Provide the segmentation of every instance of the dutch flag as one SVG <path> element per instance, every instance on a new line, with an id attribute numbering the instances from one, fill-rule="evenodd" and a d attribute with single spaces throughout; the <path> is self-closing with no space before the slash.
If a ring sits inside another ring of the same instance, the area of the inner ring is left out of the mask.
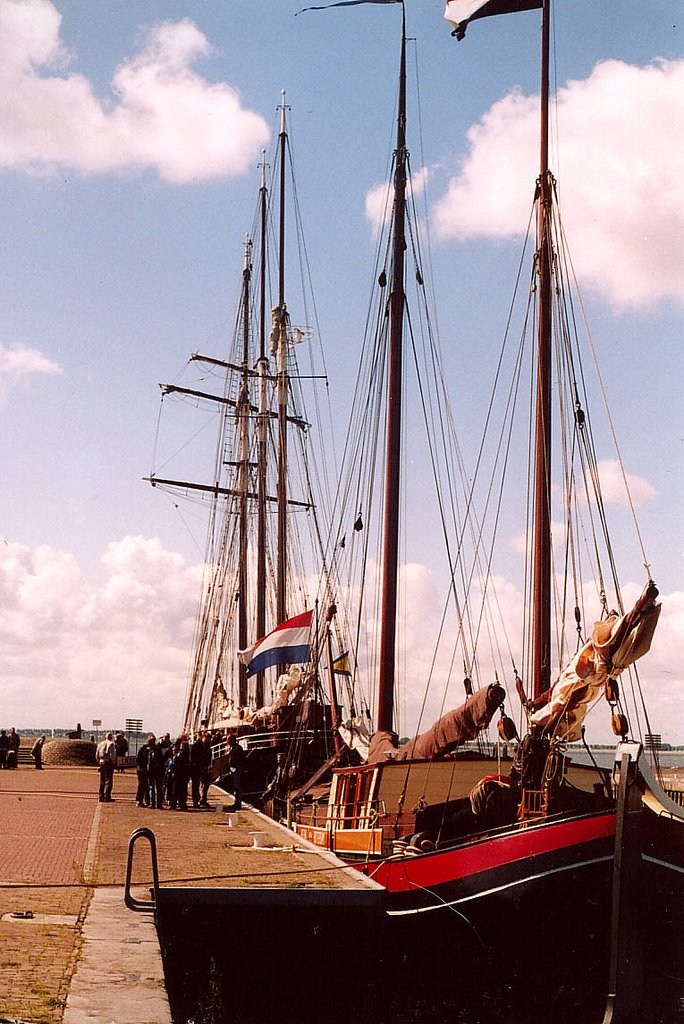
<path id="1" fill-rule="evenodd" d="M 237 652 L 237 656 L 241 663 L 247 666 L 247 678 L 274 665 L 299 664 L 309 661 L 311 655 L 310 634 L 312 619 L 312 611 L 306 611 L 278 625 L 271 633 L 255 643 L 252 647 Z"/>

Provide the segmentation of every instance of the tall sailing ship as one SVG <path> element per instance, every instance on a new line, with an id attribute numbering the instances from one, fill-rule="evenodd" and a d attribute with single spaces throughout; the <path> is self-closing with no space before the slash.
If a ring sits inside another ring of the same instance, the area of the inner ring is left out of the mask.
<path id="1" fill-rule="evenodd" d="M 656 751 L 644 749 L 644 712 L 636 662 L 649 651 L 660 609 L 646 554 L 643 593 L 630 608 L 624 605 L 600 481 L 598 445 L 590 412 L 593 396 L 578 327 L 577 302 L 548 152 L 550 0 L 449 0 L 446 13 L 459 39 L 473 18 L 530 9 L 542 9 L 541 158 L 530 221 L 535 233 L 531 274 L 520 286 L 523 326 L 518 337 L 508 328 L 488 411 L 482 447 L 472 476 L 463 467 L 448 406 L 436 331 L 427 300 L 418 313 L 409 309 L 409 286 L 414 280 L 420 301 L 431 289 L 407 145 L 406 42 L 403 6 L 396 142 L 375 274 L 378 286 L 357 386 L 340 492 L 345 495 L 331 563 L 341 596 L 351 600 L 350 671 L 378 695 L 375 729 L 360 715 L 348 721 L 344 735 L 363 763 L 334 769 L 331 782 L 288 791 L 288 821 L 299 835 L 344 858 L 388 890 L 388 911 L 415 944 L 424 943 L 425 977 L 435 978 L 434 961 L 442 965 L 444 992 L 465 1003 L 481 973 L 468 965 L 489 963 L 489 975 L 479 997 L 490 999 L 491 1019 L 528 1019 L 630 1021 L 672 1020 L 683 994 L 684 808 L 662 783 Z M 406 503 L 418 516 L 412 530 L 430 530 L 424 476 L 432 474 L 438 494 L 436 519 L 444 533 L 447 592 L 435 649 L 424 649 L 425 703 L 430 679 L 447 695 L 449 678 L 462 668 L 464 704 L 400 741 L 396 695 L 401 676 L 402 627 L 410 626 L 412 609 L 402 606 L 401 538 L 411 533 L 399 511 Z M 507 633 L 494 576 L 497 530 L 518 504 L 527 512 L 521 528 L 529 542 L 518 642 Z M 588 713 L 609 719 L 617 742 L 613 769 L 579 761 L 571 745 L 582 740 Z M 529 409 L 529 469 L 512 471 L 515 427 Z M 425 470 L 415 490 L 402 473 L 407 455 Z M 419 413 L 406 409 L 409 371 L 418 378 Z M 422 419 L 427 439 L 424 455 L 418 455 L 416 425 Z M 505 487 L 512 472 L 519 490 L 512 501 Z M 503 370 L 510 350 L 511 379 L 504 385 Z M 496 719 L 495 742 L 487 742 L 487 730 Z M 456 499 L 460 474 L 466 496 Z M 501 393 L 502 421 L 494 426 Z"/>
<path id="2" fill-rule="evenodd" d="M 327 478 L 334 455 L 332 430 L 324 428 L 326 409 L 318 392 L 326 378 L 323 355 L 314 351 L 318 330 L 307 319 L 316 315 L 306 260 L 293 273 L 290 254 L 305 252 L 293 171 L 284 92 L 277 139 L 270 169 L 263 154 L 260 185 L 252 232 L 245 239 L 240 298 L 228 357 L 193 353 L 188 363 L 195 378 L 188 383 L 162 384 L 162 406 L 171 401 L 191 404 L 193 411 L 209 409 L 209 419 L 199 431 L 203 442 L 208 426 L 217 427 L 213 463 L 204 479 L 197 479 L 198 457 L 180 479 L 153 468 L 148 480 L 153 486 L 202 504 L 208 512 L 204 565 L 182 727 L 191 736 L 206 728 L 224 739 L 213 746 L 212 772 L 215 780 L 227 775 L 227 738 L 234 734 L 245 751 L 244 797 L 257 802 L 276 774 L 292 787 L 305 780 L 342 745 L 336 730 L 342 702 L 353 705 L 344 674 L 337 676 L 332 667 L 343 646 L 323 598 L 316 599 L 321 579 L 326 580 L 325 549 L 330 500 Z M 288 304 L 289 275 L 303 284 L 297 295 L 306 323 L 295 323 Z M 288 244 L 288 217 L 293 219 L 295 243 Z M 314 415 L 309 419 L 305 407 L 307 396 Z M 175 460 L 164 451 L 165 464 Z M 328 665 L 322 677 L 318 665 Z"/>

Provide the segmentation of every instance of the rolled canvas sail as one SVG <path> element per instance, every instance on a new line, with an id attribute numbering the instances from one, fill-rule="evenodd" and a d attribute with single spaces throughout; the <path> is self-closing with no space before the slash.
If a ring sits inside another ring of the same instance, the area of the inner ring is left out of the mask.
<path id="1" fill-rule="evenodd" d="M 651 583 L 631 610 L 621 617 L 615 613 L 594 624 L 591 638 L 572 659 L 551 689 L 548 701 L 530 716 L 530 726 L 552 733 L 567 741 L 578 740 L 581 735 L 581 725 L 591 705 L 601 694 L 607 680 L 615 677 L 650 649 L 651 640 L 660 614 L 660 605 L 655 603 L 658 592 L 655 586 Z"/>
<path id="2" fill-rule="evenodd" d="M 458 744 L 474 739 L 480 731 L 488 725 L 497 707 L 501 705 L 505 697 L 505 690 L 495 682 L 480 689 L 463 704 L 438 719 L 430 729 L 398 747 L 390 732 L 378 731 L 371 739 L 368 762 L 375 763 L 387 760 L 427 759 L 440 756 L 450 751 Z"/>

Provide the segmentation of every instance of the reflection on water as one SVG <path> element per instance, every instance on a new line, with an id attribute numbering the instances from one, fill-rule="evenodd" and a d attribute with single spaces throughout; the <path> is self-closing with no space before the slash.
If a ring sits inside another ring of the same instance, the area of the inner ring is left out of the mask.
<path id="1" fill-rule="evenodd" d="M 537 949 L 527 957 L 520 950 L 532 949 L 524 905 L 512 900 L 509 910 L 491 922 L 499 946 L 495 952 L 482 943 L 483 925 L 475 930 L 465 914 L 449 910 L 412 919 L 403 931 L 395 918 L 390 930 L 387 915 L 371 907 L 305 907 L 233 906 L 199 909 L 179 906 L 161 915 L 160 931 L 169 998 L 175 1024 L 349 1024 L 507 1024 L 578 1024 L 602 1019 L 605 1000 L 604 970 L 598 955 L 579 978 L 575 967 L 579 953 L 586 964 L 585 947 L 605 948 L 604 920 L 586 922 L 580 932 L 570 919 L 557 949 L 550 949 L 549 936 L 558 933 L 552 912 L 536 919 Z M 575 896 L 569 893 L 567 900 L 553 903 L 565 916 Z"/>
<path id="2" fill-rule="evenodd" d="M 674 751 L 659 751 L 657 757 L 660 766 L 664 768 L 684 766 L 684 749 Z M 590 748 L 593 756 L 600 767 L 611 767 L 615 759 L 615 748 L 602 748 Z M 567 751 L 575 762 L 585 764 L 590 763 L 590 758 L 585 749 L 572 747 Z M 653 768 L 653 756 L 647 751 L 644 755 L 648 764 Z"/>

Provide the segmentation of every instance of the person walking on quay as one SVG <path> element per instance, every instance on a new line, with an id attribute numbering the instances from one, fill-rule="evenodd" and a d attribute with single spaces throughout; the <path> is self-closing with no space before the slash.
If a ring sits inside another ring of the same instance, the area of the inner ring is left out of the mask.
<path id="1" fill-rule="evenodd" d="M 232 734 L 228 738 L 227 742 L 228 748 L 228 766 L 233 787 L 234 803 L 230 810 L 238 810 L 241 808 L 242 796 L 242 775 L 246 757 L 244 749 L 239 745 L 236 735 Z"/>
<path id="2" fill-rule="evenodd" d="M 189 743 L 186 737 L 180 737 L 174 745 L 171 766 L 172 783 L 170 805 L 171 809 L 187 810 L 188 785 L 190 773 Z"/>
<path id="3" fill-rule="evenodd" d="M 135 802 L 138 807 L 148 806 L 149 800 L 149 774 L 148 765 L 149 737 L 148 744 L 139 748 L 136 757 L 137 788 Z M 154 737 L 152 739 L 154 743 Z"/>
<path id="4" fill-rule="evenodd" d="M 212 759 L 211 738 L 209 732 L 204 732 L 202 736 L 202 742 L 204 754 L 204 763 L 200 775 L 200 807 L 209 808 L 208 797 L 208 792 L 211 781 L 211 763 Z"/>
<path id="5" fill-rule="evenodd" d="M 36 740 L 31 750 L 31 755 L 33 756 L 36 770 L 42 770 L 42 751 L 46 736 L 42 735 L 39 739 Z"/>
<path id="6" fill-rule="evenodd" d="M 152 793 L 152 782 L 154 785 L 154 806 L 158 809 L 164 809 L 165 767 L 166 758 L 167 759 L 163 742 L 164 737 L 161 737 L 155 744 L 155 754 L 153 762 L 153 777 L 150 781 L 150 798 Z"/>
<path id="7" fill-rule="evenodd" d="M 6 764 L 9 747 L 9 740 L 5 729 L 0 729 L 0 769 L 6 768 Z"/>
<path id="8" fill-rule="evenodd" d="M 190 772 L 192 803 L 194 808 L 207 807 L 208 773 L 211 757 L 211 749 L 204 741 L 204 734 L 200 734 L 190 747 Z M 203 796 L 201 791 L 203 788 Z"/>
<path id="9" fill-rule="evenodd" d="M 117 768 L 119 773 L 124 773 L 124 769 L 125 767 L 123 759 L 128 755 L 129 745 L 128 741 L 123 732 L 117 731 L 114 741 L 116 749 L 117 763 Z"/>
<path id="10" fill-rule="evenodd" d="M 155 809 L 163 809 L 163 758 L 160 748 L 153 733 L 149 733 L 146 748 L 147 752 L 148 800 L 148 806 Z"/>
<path id="11" fill-rule="evenodd" d="M 289 781 L 289 770 L 285 753 L 277 753 L 275 768 L 269 779 L 267 787 L 261 796 L 262 807 L 269 816 L 278 820 L 286 808 L 286 797 Z"/>
<path id="12" fill-rule="evenodd" d="M 174 780 L 173 761 L 176 750 L 175 743 L 171 742 L 170 738 L 167 734 L 160 739 L 160 745 L 164 762 L 164 797 L 170 808 L 173 801 Z"/>
<path id="13" fill-rule="evenodd" d="M 112 789 L 113 777 L 116 764 L 116 749 L 112 733 L 108 732 L 105 737 L 99 744 L 96 751 L 96 759 L 100 776 L 99 797 L 100 802 L 112 802 Z"/>

